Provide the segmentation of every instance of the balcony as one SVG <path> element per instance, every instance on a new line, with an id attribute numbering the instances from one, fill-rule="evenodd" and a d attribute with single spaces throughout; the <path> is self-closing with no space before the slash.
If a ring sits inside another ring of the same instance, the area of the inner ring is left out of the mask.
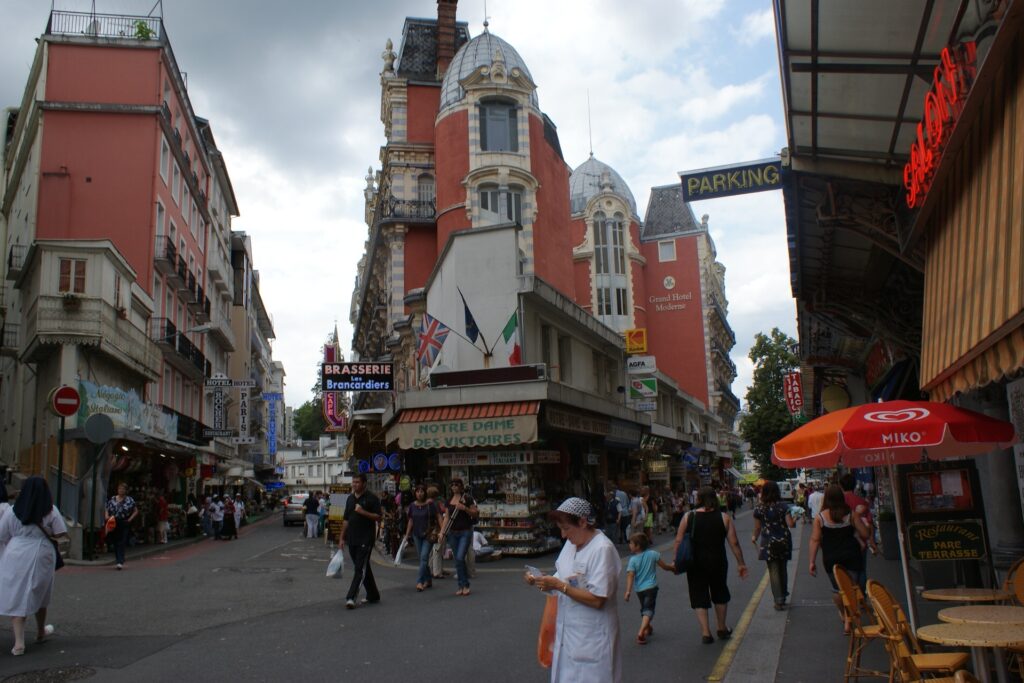
<path id="1" fill-rule="evenodd" d="M 164 351 L 164 356 L 168 363 L 194 380 L 198 381 L 210 376 L 211 366 L 202 352 L 189 340 L 185 334 L 177 330 L 173 322 L 165 318 L 154 318 L 151 322 L 151 333 L 153 341 Z"/>
<path id="2" fill-rule="evenodd" d="M 91 346 L 118 363 L 149 381 L 157 381 L 160 376 L 160 351 L 144 330 L 136 327 L 128 320 L 121 318 L 117 308 L 102 299 L 75 295 L 42 295 L 24 313 L 24 350 L 20 356 L 27 362 L 37 362 L 59 351 L 60 345 L 71 344 Z"/>
<path id="3" fill-rule="evenodd" d="M 20 276 L 24 267 L 28 249 L 28 245 L 12 244 L 8 252 L 7 259 L 6 279 L 12 281 L 17 280 Z"/>
<path id="4" fill-rule="evenodd" d="M 206 323 L 210 322 L 211 305 L 202 288 L 200 286 L 197 291 L 196 301 L 188 304 L 189 309 L 195 313 L 197 322 L 202 323 Z"/>
<path id="5" fill-rule="evenodd" d="M 102 14 L 85 12 L 51 11 L 46 34 L 53 35 L 86 36 L 100 38 L 127 38 L 157 40 L 163 39 L 161 19 L 157 17 Z"/>
<path id="6" fill-rule="evenodd" d="M 185 280 L 185 286 L 183 289 L 183 298 L 190 307 L 198 302 L 197 296 L 198 284 L 195 274 L 189 271 Z"/>
<path id="7" fill-rule="evenodd" d="M 166 101 L 161 103 L 161 113 L 166 123 L 170 126 L 172 119 L 170 110 L 168 105 Z"/>
<path id="8" fill-rule="evenodd" d="M 176 411 L 166 406 L 161 406 L 162 410 L 168 414 L 177 416 L 178 420 L 178 425 L 177 440 L 179 441 L 201 446 L 207 446 L 211 439 L 203 436 L 203 431 L 207 426 L 198 420 Z"/>
<path id="9" fill-rule="evenodd" d="M 230 352 L 235 351 L 235 337 L 228 321 L 223 318 L 219 317 L 213 323 L 210 329 L 210 334 L 215 337 L 216 342 L 224 349 Z"/>
<path id="10" fill-rule="evenodd" d="M 7 356 L 16 357 L 19 349 L 19 334 L 20 326 L 16 323 L 5 321 L 0 329 L 0 356 Z"/>
<path id="11" fill-rule="evenodd" d="M 175 270 L 178 259 L 178 250 L 173 240 L 169 236 L 164 236 L 157 241 L 154 257 L 155 264 L 158 271 L 166 276 L 173 277 L 178 276 Z"/>
<path id="12" fill-rule="evenodd" d="M 436 216 L 436 200 L 401 200 L 388 196 L 383 199 L 380 214 L 381 219 L 406 219 L 428 221 L 433 221 Z"/>

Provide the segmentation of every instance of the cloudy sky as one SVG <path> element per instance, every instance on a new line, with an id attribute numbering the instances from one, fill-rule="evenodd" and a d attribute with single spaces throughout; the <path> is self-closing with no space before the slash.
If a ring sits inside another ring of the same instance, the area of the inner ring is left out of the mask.
<path id="1" fill-rule="evenodd" d="M 366 2 L 323 0 L 162 0 L 164 22 L 197 115 L 209 119 L 229 169 L 242 214 L 232 227 L 252 234 L 262 294 L 275 323 L 274 357 L 286 364 L 286 403 L 297 406 L 310 398 L 322 341 L 337 323 L 344 347 L 350 344 L 349 306 L 355 271 L 367 233 L 362 192 L 368 166 L 378 167 L 384 136 L 380 118 L 380 54 L 388 37 L 398 46 L 405 16 L 436 17 L 435 0 L 374 0 Z M 786 143 L 772 13 L 768 0 L 487 0 L 491 31 L 514 45 L 536 80 L 541 109 L 556 123 L 566 161 L 574 168 L 588 157 L 587 95 L 589 90 L 594 155 L 616 169 L 630 185 L 643 218 L 650 187 L 678 182 L 678 171 L 769 157 Z M 720 261 L 725 265 L 730 320 L 738 340 L 732 356 L 740 371 L 732 390 L 743 399 L 753 370 L 746 356 L 756 332 L 776 326 L 795 336 L 795 311 L 791 297 L 781 193 L 771 192 L 693 204 L 696 215 L 708 214 Z M 0 31 L 0 107 L 19 104 L 35 49 L 34 39 L 45 30 L 51 3 L 40 0 L 2 0 L 3 27 Z M 96 12 L 145 15 L 155 0 L 95 0 Z M 458 19 L 468 22 L 473 37 L 482 31 L 484 0 L 459 0 Z M 53 0 L 58 10 L 89 11 L 92 0 Z"/>

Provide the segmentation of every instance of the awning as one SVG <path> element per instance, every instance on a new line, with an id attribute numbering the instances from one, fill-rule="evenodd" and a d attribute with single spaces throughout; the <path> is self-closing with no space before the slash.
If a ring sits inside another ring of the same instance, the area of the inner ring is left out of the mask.
<path id="1" fill-rule="evenodd" d="M 540 405 L 539 401 L 512 402 L 410 409 L 402 412 L 397 423 L 387 430 L 387 444 L 397 441 L 400 449 L 446 449 L 480 447 L 509 446 L 532 443 L 537 440 L 537 417 Z"/>
<path id="2" fill-rule="evenodd" d="M 742 479 L 743 477 L 742 473 L 735 469 L 730 467 L 726 469 L 726 472 L 735 479 L 738 480 Z"/>

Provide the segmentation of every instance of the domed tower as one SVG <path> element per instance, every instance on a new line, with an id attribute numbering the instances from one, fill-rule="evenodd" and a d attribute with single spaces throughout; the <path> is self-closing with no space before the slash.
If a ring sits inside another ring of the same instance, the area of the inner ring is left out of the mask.
<path id="1" fill-rule="evenodd" d="M 569 193 L 575 246 L 573 250 L 576 302 L 607 325 L 618 331 L 644 326 L 645 316 L 644 302 L 645 294 L 644 279 L 642 273 L 645 261 L 639 250 L 639 225 L 635 199 L 627 184 L 613 168 L 592 156 L 572 172 L 569 182 Z"/>
<path id="2" fill-rule="evenodd" d="M 539 109 L 535 83 L 523 59 L 512 46 L 486 30 L 459 48 L 443 78 L 435 129 L 438 219 L 437 244 L 439 252 L 454 230 L 506 224 L 522 225 L 519 242 L 522 273 L 538 275 L 570 296 L 574 291 L 568 257 L 573 242 L 565 227 L 569 224 L 568 191 L 569 169 L 562 158 L 555 127 Z"/>

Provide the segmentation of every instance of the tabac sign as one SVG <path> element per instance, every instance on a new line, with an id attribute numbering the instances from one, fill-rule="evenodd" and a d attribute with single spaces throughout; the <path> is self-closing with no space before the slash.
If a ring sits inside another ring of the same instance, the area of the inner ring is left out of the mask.
<path id="1" fill-rule="evenodd" d="M 682 182 L 683 200 L 689 202 L 769 190 L 781 189 L 781 159 L 771 158 L 731 165 L 688 171 L 679 173 Z"/>

